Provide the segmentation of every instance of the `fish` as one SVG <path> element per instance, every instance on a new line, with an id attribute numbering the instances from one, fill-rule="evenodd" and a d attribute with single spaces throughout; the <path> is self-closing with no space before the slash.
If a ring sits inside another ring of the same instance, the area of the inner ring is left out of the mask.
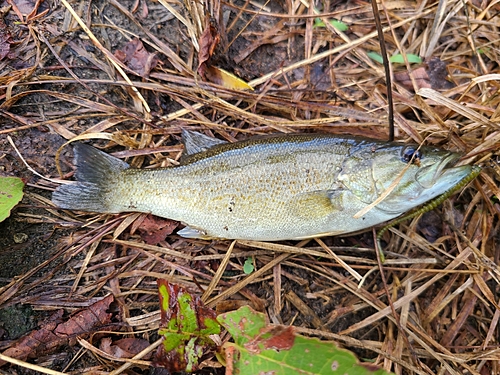
<path id="1" fill-rule="evenodd" d="M 61 209 L 106 213 L 137 212 L 148 213 L 181 222 L 186 226 L 176 234 L 188 238 L 211 239 L 215 238 L 266 241 L 294 240 L 352 233 L 386 222 L 442 194 L 471 174 L 472 165 L 455 166 L 461 154 L 434 147 L 379 141 L 370 139 L 324 134 L 279 134 L 229 143 L 190 131 L 182 131 L 186 155 L 177 166 L 155 169 L 133 169 L 125 162 L 87 144 L 77 142 L 74 146 L 75 182 L 59 186 L 53 193 L 52 201 Z M 355 215 L 377 200 L 383 194 L 387 195 L 360 217 Z"/>

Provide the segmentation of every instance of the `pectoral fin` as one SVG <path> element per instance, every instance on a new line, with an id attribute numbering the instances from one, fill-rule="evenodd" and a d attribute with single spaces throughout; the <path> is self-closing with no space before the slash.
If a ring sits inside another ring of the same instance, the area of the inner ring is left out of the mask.
<path id="1" fill-rule="evenodd" d="M 310 192 L 297 195 L 290 203 L 296 215 L 301 218 L 310 220 L 315 219 L 319 219 L 330 215 L 337 211 L 342 211 L 343 208 L 340 196 L 343 192 L 342 188 L 335 190 L 326 190 Z"/>

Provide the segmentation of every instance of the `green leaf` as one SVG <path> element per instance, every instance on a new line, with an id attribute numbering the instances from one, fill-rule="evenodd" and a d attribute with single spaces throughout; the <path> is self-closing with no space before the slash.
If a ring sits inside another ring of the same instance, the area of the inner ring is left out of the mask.
<path id="1" fill-rule="evenodd" d="M 347 25 L 341 21 L 335 20 L 329 20 L 330 24 L 335 28 L 340 31 L 346 31 L 349 29 L 348 25 Z"/>
<path id="2" fill-rule="evenodd" d="M 324 27 L 326 26 L 324 22 L 320 19 L 322 18 L 315 18 L 313 27 Z"/>
<path id="3" fill-rule="evenodd" d="M 191 294 L 178 285 L 168 283 L 166 280 L 161 279 L 157 280 L 159 290 L 161 317 L 159 335 L 164 337 L 163 345 L 159 347 L 155 359 L 155 365 L 167 368 L 169 372 L 192 372 L 197 370 L 202 357 L 214 352 L 216 348 L 214 341 L 208 336 L 220 334 L 220 326 L 216 319 L 215 311 L 204 306 L 199 297 Z"/>
<path id="4" fill-rule="evenodd" d="M 254 270 L 253 261 L 251 257 L 249 257 L 245 260 L 243 268 L 244 273 L 248 275 L 252 273 Z"/>
<path id="5" fill-rule="evenodd" d="M 373 60 L 381 64 L 383 64 L 383 59 L 381 55 L 375 52 L 371 51 L 366 54 Z M 406 56 L 408 60 L 409 63 L 421 63 L 422 59 L 418 56 L 413 54 L 407 54 Z M 404 63 L 404 59 L 402 55 L 403 54 L 397 54 L 395 55 L 390 57 L 389 60 L 392 63 Z"/>
<path id="6" fill-rule="evenodd" d="M 368 54 L 367 55 L 373 60 L 381 64 L 383 64 L 383 59 L 381 55 L 375 52 L 371 51 L 366 53 Z"/>
<path id="7" fill-rule="evenodd" d="M 409 63 L 421 63 L 422 61 L 422 59 L 417 55 L 411 54 L 407 54 L 406 56 Z M 403 64 L 404 63 L 404 59 L 402 54 L 397 54 L 395 55 L 390 57 L 390 62 L 395 63 L 399 63 Z"/>
<path id="8" fill-rule="evenodd" d="M 330 20 L 329 23 L 336 29 L 340 31 L 346 31 L 349 29 L 348 25 L 341 21 L 335 20 Z M 313 27 L 326 27 L 325 23 L 323 22 L 321 18 L 315 18 L 314 24 Z"/>
<path id="9" fill-rule="evenodd" d="M 24 185 L 23 181 L 19 178 L 13 177 L 0 177 L 0 222 L 6 219 L 10 214 L 11 209 L 18 203 L 20 202 L 23 196 L 23 189 Z"/>
<path id="10" fill-rule="evenodd" d="M 358 375 L 383 375 L 388 373 L 370 364 L 360 363 L 352 352 L 343 349 L 339 349 L 334 343 L 301 336 L 294 333 L 293 327 L 267 324 L 264 315 L 256 312 L 247 305 L 235 311 L 223 314 L 218 317 L 218 321 L 225 327 L 232 336 L 235 342 L 225 344 L 225 349 L 237 352 L 233 355 L 227 357 L 232 359 L 233 373 L 241 375 L 252 375 L 261 373 L 271 373 L 275 375 L 281 375 L 300 374 L 304 375 L 321 374 Z"/>

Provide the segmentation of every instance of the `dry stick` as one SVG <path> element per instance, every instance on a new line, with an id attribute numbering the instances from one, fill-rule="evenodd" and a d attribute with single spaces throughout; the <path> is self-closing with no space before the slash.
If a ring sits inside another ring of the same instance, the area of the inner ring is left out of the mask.
<path id="1" fill-rule="evenodd" d="M 392 84 L 391 75 L 388 57 L 385 43 L 384 32 L 382 28 L 376 0 L 371 0 L 371 3 L 375 21 L 375 23 L 379 40 L 385 73 L 386 87 L 387 91 L 388 107 L 389 137 L 390 142 L 394 141 L 394 108 L 392 93 Z M 391 27 L 388 28 L 392 31 Z"/>
<path id="2" fill-rule="evenodd" d="M 445 361 L 443 356 L 432 350 L 431 346 L 439 348 L 447 357 L 455 359 L 451 352 L 434 340 L 426 335 L 418 326 L 408 323 L 408 327 L 404 328 L 405 332 L 420 344 L 431 356 L 437 360 L 452 374 L 457 374 L 449 364 Z M 370 301 L 365 299 L 362 295 L 359 296 L 373 307 L 380 310 L 376 313 L 344 330 L 338 333 L 341 335 L 347 335 L 371 324 L 384 317 L 394 321 L 395 319 L 391 314 L 391 307 L 387 306 L 381 309 Z M 393 308 L 398 309 L 404 305 L 409 303 L 435 283 L 446 274 L 437 274 L 428 281 L 419 287 L 395 302 Z M 465 261 L 472 252 L 470 249 L 459 254 L 444 270 L 453 270 Z M 470 366 L 466 366 L 466 364 L 462 363 L 463 366 L 470 370 Z"/>
<path id="3" fill-rule="evenodd" d="M 70 184 L 71 182 L 64 180 L 48 178 L 42 175 L 33 169 L 27 162 L 22 155 L 18 149 L 10 136 L 7 136 L 7 139 L 21 160 L 28 170 L 37 176 L 43 179 L 54 183 L 61 184 Z"/>
<path id="4" fill-rule="evenodd" d="M 411 354 L 414 363 L 420 364 L 420 361 L 416 354 L 414 349 L 409 340 L 408 336 L 402 326 L 401 323 L 400 315 L 397 313 L 392 300 L 390 292 L 387 285 L 387 281 L 385 276 L 381 254 L 381 249 L 377 247 L 378 243 L 375 240 L 375 249 L 376 257 L 381 278 L 384 289 L 387 299 L 389 305 L 397 327 L 401 335 L 404 339 L 407 347 Z M 375 228 L 372 228 L 372 232 L 375 239 L 376 237 L 376 232 Z"/>
<path id="5" fill-rule="evenodd" d="M 341 334 L 346 335 L 359 330 L 375 322 L 383 317 L 390 317 L 391 313 L 391 308 L 388 306 L 381 308 L 377 306 L 372 306 L 375 308 L 380 310 L 359 322 L 352 325 L 348 328 L 338 333 Z M 410 293 L 401 298 L 394 303 L 394 308 L 397 309 L 410 302 L 425 291 L 439 280 L 447 274 L 445 273 L 438 273 Z M 446 271 L 455 269 L 472 253 L 471 249 L 470 252 L 464 252 L 460 254 L 451 262 L 445 268 Z M 371 304 L 372 305 L 371 301 L 365 301 Z"/>
<path id="6" fill-rule="evenodd" d="M 35 371 L 45 374 L 52 375 L 65 375 L 65 373 L 49 369 L 36 365 L 14 358 L 5 355 L 0 353 L 0 360 L 29 369 Z"/>
<path id="7" fill-rule="evenodd" d="M 38 36 L 44 43 L 49 49 L 53 55 L 58 61 L 73 78 L 90 92 L 91 92 L 104 102 L 113 108 L 131 117 L 140 122 L 144 121 L 143 117 L 139 117 L 132 113 L 130 113 L 122 107 L 116 105 L 105 97 L 94 90 L 89 86 L 75 74 L 65 62 L 57 53 L 53 47 L 43 35 L 43 33 L 39 32 Z M 129 83 L 131 88 L 137 90 L 133 85 L 130 80 L 126 79 L 127 83 Z"/>
<path id="8" fill-rule="evenodd" d="M 133 84 L 125 72 L 120 65 L 116 62 L 116 58 L 102 45 L 92 32 L 82 20 L 76 13 L 70 4 L 65 0 L 61 0 L 61 1 L 81 27 L 100 51 L 104 54 L 119 73 L 124 79 L 131 87 L 133 94 L 132 96 L 139 100 L 144 110 L 143 113 L 146 117 L 149 116 L 150 110 L 149 106 L 144 98 Z M 141 108 L 135 108 L 139 111 Z"/>
<path id="9" fill-rule="evenodd" d="M 321 239 L 315 237 L 315 241 L 329 254 L 348 272 L 355 278 L 358 282 L 364 278 L 345 262 L 332 251 Z"/>
<path id="10" fill-rule="evenodd" d="M 164 338 L 162 337 L 133 357 L 131 360 L 139 360 L 157 347 L 162 344 Z M 117 369 L 116 369 L 109 373 L 109 375 L 116 375 L 120 374 L 134 364 L 132 362 L 128 362 L 126 363 L 125 363 Z"/>
<path id="11" fill-rule="evenodd" d="M 86 255 L 82 265 L 79 272 L 75 279 L 71 288 L 71 293 L 75 293 L 78 287 L 80 281 L 84 274 L 87 270 L 87 267 L 99 244 L 100 244 L 100 240 L 99 238 L 94 241 L 94 242 L 90 244 L 89 250 Z"/>
<path id="12" fill-rule="evenodd" d="M 262 10 L 266 10 L 265 9 L 270 0 L 267 0 L 266 3 L 261 6 L 261 7 L 244 26 L 240 29 L 231 42 L 229 42 L 227 46 L 225 46 L 224 54 L 225 52 L 226 54 L 230 47 L 236 40 L 246 29 L 255 18 L 260 15 Z M 235 21 L 231 24 L 229 29 L 231 29 L 238 19 L 242 12 L 240 10 L 240 12 L 236 18 L 235 16 Z"/>
<path id="13" fill-rule="evenodd" d="M 70 251 L 78 251 L 91 243 L 97 236 L 102 235 L 102 233 L 99 233 L 82 244 L 74 248 L 70 245 L 59 251 L 53 256 L 37 266 L 31 269 L 23 275 L 16 277 L 8 284 L 0 288 L 0 307 L 3 302 L 10 298 L 24 283 L 27 279 L 63 255 Z M 52 276 L 57 271 L 70 260 L 70 256 L 61 264 L 56 266 L 49 272 L 39 279 L 34 281 L 30 286 L 33 287 Z M 73 241 L 76 243 L 92 233 L 98 231 L 101 227 L 94 229 L 84 235 L 78 237 Z M 73 256 L 77 254 L 74 252 Z"/>
<path id="14" fill-rule="evenodd" d="M 236 243 L 236 240 L 233 240 L 228 249 L 216 272 L 209 285 L 204 292 L 201 298 L 203 302 L 207 301 L 213 291 L 219 282 L 230 260 L 232 252 Z"/>
<path id="15" fill-rule="evenodd" d="M 78 336 L 77 338 L 78 343 L 85 349 L 91 352 L 95 355 L 106 359 L 111 361 L 124 362 L 139 365 L 151 366 L 151 361 L 146 361 L 135 359 L 131 359 L 112 355 L 103 350 L 96 347 L 86 340 Z M 147 347 L 146 350 L 151 351 L 154 344 Z"/>
<path id="16" fill-rule="evenodd" d="M 330 50 L 317 54 L 309 59 L 299 61 L 286 67 L 271 72 L 250 82 L 249 85 L 253 87 L 265 82 L 271 77 L 275 75 L 278 71 L 280 76 L 281 75 L 303 66 L 323 59 L 331 55 L 337 54 L 343 51 L 361 44 L 377 36 L 377 32 L 373 32 L 368 34 L 349 43 L 344 44 Z M 426 16 L 433 13 L 433 9 L 429 9 L 426 11 L 415 15 L 393 25 L 392 28 L 396 29 L 412 21 Z M 391 30 L 391 27 L 383 28 L 383 32 Z"/>
<path id="17" fill-rule="evenodd" d="M 277 264 L 280 263 L 291 255 L 286 253 L 280 255 L 267 264 L 263 267 L 252 274 L 237 284 L 231 287 L 220 294 L 216 297 L 206 302 L 207 307 L 212 307 L 218 302 L 236 293 L 252 282 L 259 277 L 272 268 Z"/>

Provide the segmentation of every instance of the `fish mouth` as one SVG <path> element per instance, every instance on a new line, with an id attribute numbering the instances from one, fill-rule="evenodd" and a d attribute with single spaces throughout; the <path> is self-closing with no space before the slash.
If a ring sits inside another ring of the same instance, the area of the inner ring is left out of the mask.
<path id="1" fill-rule="evenodd" d="M 446 171 L 452 169 L 460 157 L 460 155 L 456 153 L 448 152 L 439 162 L 428 166 L 423 167 L 419 169 L 415 176 L 416 181 L 424 188 L 429 188 L 433 186 L 443 175 Z"/>

